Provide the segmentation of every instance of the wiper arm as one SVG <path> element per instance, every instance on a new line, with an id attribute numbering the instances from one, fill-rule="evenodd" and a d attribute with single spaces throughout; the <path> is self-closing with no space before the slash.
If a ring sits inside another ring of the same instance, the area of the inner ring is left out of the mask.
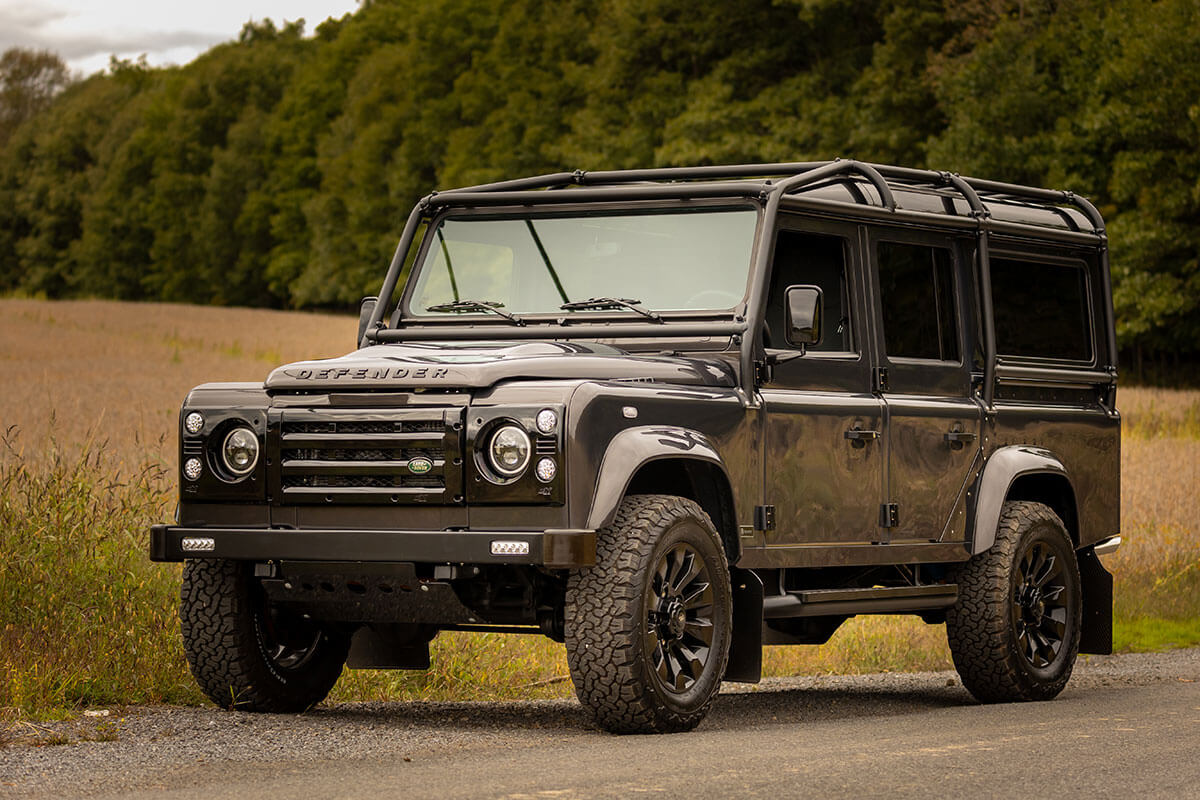
<path id="1" fill-rule="evenodd" d="M 464 312 L 477 311 L 493 313 L 520 327 L 526 324 L 524 320 L 513 314 L 501 310 L 505 304 L 493 301 L 482 301 L 463 299 L 433 305 L 425 307 L 427 311 L 436 312 Z"/>
<path id="2" fill-rule="evenodd" d="M 658 323 L 663 323 L 663 318 L 658 314 L 641 306 L 640 300 L 625 298 L 601 297 L 593 297 L 585 300 L 563 303 L 559 308 L 563 310 L 616 309 L 624 308 L 631 310 Z"/>

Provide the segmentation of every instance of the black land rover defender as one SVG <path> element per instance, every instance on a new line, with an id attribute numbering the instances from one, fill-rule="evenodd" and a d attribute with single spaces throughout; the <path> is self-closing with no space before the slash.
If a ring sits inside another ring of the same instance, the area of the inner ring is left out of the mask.
<path id="1" fill-rule="evenodd" d="M 178 524 L 152 528 L 152 559 L 183 562 L 182 635 L 194 677 L 215 704 L 262 711 L 303 710 L 324 698 L 344 667 L 428 668 L 430 640 L 442 630 L 538 632 L 565 643 L 576 693 L 602 727 L 615 732 L 679 732 L 699 724 L 724 681 L 758 681 L 763 644 L 823 644 L 846 619 L 859 614 L 912 614 L 945 626 L 964 685 L 981 701 L 1045 700 L 1064 689 L 1077 653 L 1111 650 L 1112 582 L 1096 555 L 1119 544 L 1119 416 L 1115 408 L 1116 352 L 1105 230 L 1096 208 L 1073 194 L 845 160 L 828 162 L 555 174 L 430 194 L 411 213 L 378 297 L 363 300 L 357 349 L 342 358 L 281 366 L 260 384 L 206 384 L 190 392 L 182 408 Z"/>

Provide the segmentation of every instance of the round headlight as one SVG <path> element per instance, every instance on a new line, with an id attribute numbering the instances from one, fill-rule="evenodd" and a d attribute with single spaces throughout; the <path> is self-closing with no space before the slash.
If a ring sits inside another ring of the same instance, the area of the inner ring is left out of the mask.
<path id="1" fill-rule="evenodd" d="M 554 431 L 558 423 L 558 417 L 556 412 L 551 409 L 543 409 L 536 415 L 536 426 L 538 431 L 543 434 L 549 434 Z"/>
<path id="2" fill-rule="evenodd" d="M 198 434 L 202 429 L 204 425 L 204 418 L 199 412 L 192 412 L 187 415 L 185 419 L 185 428 L 189 434 Z"/>
<path id="3" fill-rule="evenodd" d="M 529 463 L 532 450 L 529 436 L 521 428 L 511 425 L 507 425 L 498 429 L 491 439 L 488 451 L 490 465 L 499 474 L 506 477 L 515 477 L 525 470 Z"/>
<path id="4" fill-rule="evenodd" d="M 545 457 L 536 462 L 535 473 L 539 481 L 546 483 L 550 483 L 555 478 L 557 471 L 557 465 L 553 458 Z"/>
<path id="5" fill-rule="evenodd" d="M 247 428 L 239 427 L 232 430 L 225 438 L 222 448 L 222 457 L 225 467 L 235 476 L 241 477 L 250 473 L 256 465 L 259 455 L 259 446 L 258 439 L 254 432 Z"/>
<path id="6" fill-rule="evenodd" d="M 201 461 L 197 458 L 189 458 L 184 464 L 183 470 L 186 477 L 190 480 L 194 481 L 198 479 L 202 472 L 202 466 Z"/>

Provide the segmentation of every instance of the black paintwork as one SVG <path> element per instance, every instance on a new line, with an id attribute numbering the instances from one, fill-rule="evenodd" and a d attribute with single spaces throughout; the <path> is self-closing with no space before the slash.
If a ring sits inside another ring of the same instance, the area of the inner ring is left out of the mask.
<path id="1" fill-rule="evenodd" d="M 1119 415 L 1115 409 L 1116 353 L 1105 229 L 1096 208 L 1076 195 L 919 170 L 841 161 L 548 175 L 440 193 L 424 198 L 410 215 L 376 304 L 364 303 L 358 349 L 341 358 L 285 365 L 258 384 L 205 384 L 189 394 L 181 413 L 203 412 L 205 430 L 181 437 L 181 461 L 198 454 L 208 466 L 199 480 L 181 479 L 179 526 L 156 526 L 151 539 L 154 560 L 206 557 L 404 565 L 395 570 L 432 582 L 434 570 L 475 570 L 437 584 L 463 601 L 429 605 L 395 623 L 464 624 L 462 607 L 483 621 L 561 632 L 562 570 L 592 564 L 595 531 L 611 522 L 626 493 L 684 494 L 698 501 L 714 520 L 734 570 L 735 628 L 729 679 L 756 680 L 765 606 L 769 641 L 822 641 L 853 613 L 911 612 L 933 620 L 955 595 L 946 568 L 990 547 L 1005 499 L 1039 500 L 1056 509 L 1077 545 L 1084 574 L 1084 650 L 1099 653 L 1111 644 L 1111 580 L 1089 547 L 1119 532 Z M 564 315 L 524 315 L 520 327 L 483 312 L 438 319 L 407 319 L 401 283 L 406 263 L 421 263 L 417 230 L 447 214 L 535 214 L 730 205 L 756 205 L 759 219 L 747 297 L 730 312 L 663 312 L 661 324 L 625 308 L 588 313 L 585 323 Z M 1081 265 L 1088 276 L 1093 358 L 1084 364 L 998 356 L 988 263 L 995 256 Z M 798 352 L 763 338 L 776 237 L 781 230 L 844 241 L 851 352 Z M 943 247 L 953 274 L 957 361 L 937 362 L 888 357 L 875 255 L 881 242 Z M 506 420 L 527 429 L 539 457 L 554 457 L 559 473 L 547 485 L 527 471 L 514 481 L 499 480 L 479 459 L 489 433 Z M 263 456 L 250 478 L 234 482 L 217 475 L 213 438 L 238 419 L 260 432 Z M 492 555 L 488 545 L 497 538 L 528 543 L 528 555 Z M 539 437 L 533 423 L 542 408 L 559 414 L 557 430 Z M 213 551 L 184 553 L 178 545 L 185 536 L 211 536 Z M 328 619 L 347 619 L 345 598 L 327 602 Z M 386 622 L 388 602 L 356 621 Z M 302 599 L 307 612 L 321 614 L 316 595 Z M 429 470 L 415 477 L 411 465 L 424 459 Z"/>

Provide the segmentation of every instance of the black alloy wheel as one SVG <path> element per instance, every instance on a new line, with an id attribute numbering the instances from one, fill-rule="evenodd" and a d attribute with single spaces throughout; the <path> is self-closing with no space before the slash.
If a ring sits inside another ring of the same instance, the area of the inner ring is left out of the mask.
<path id="1" fill-rule="evenodd" d="M 692 500 L 670 495 L 633 495 L 624 499 L 612 523 L 598 532 L 596 565 L 572 571 L 568 581 L 565 609 L 565 641 L 572 680 L 580 700 L 601 727 L 615 733 L 666 733 L 690 730 L 700 723 L 716 698 L 726 667 L 732 636 L 732 593 L 729 569 L 723 545 L 707 513 Z"/>
<path id="2" fill-rule="evenodd" d="M 338 626 L 324 625 L 268 603 L 260 583 L 247 562 L 209 559 L 184 562 L 180 609 L 181 631 L 188 664 L 201 689 L 217 706 L 255 712 L 300 712 L 323 700 L 339 677 L 348 654 L 350 635 Z"/>
<path id="3" fill-rule="evenodd" d="M 1045 542 L 1036 541 L 1022 554 L 1013 583 L 1012 620 L 1020 651 L 1034 669 L 1046 669 L 1058 658 L 1063 649 L 1071 610 L 1068 605 L 1067 583 L 1062 561 Z"/>
<path id="4" fill-rule="evenodd" d="M 1078 564 L 1071 540 L 1060 517 L 1045 504 L 1027 501 L 1008 501 L 1003 507 L 993 546 L 962 565 L 957 574 L 958 600 L 947 612 L 947 635 L 955 666 L 967 690 L 981 702 L 1003 702 L 1049 700 L 1062 691 L 1070 677 L 1080 643 L 1082 596 Z"/>
<path id="5" fill-rule="evenodd" d="M 700 679 L 710 658 L 713 640 L 713 590 L 707 566 L 695 548 L 685 542 L 676 545 L 661 555 L 646 592 L 645 605 L 647 612 L 643 648 L 651 655 L 655 673 L 662 688 L 669 692 L 680 693 L 687 691 Z"/>

